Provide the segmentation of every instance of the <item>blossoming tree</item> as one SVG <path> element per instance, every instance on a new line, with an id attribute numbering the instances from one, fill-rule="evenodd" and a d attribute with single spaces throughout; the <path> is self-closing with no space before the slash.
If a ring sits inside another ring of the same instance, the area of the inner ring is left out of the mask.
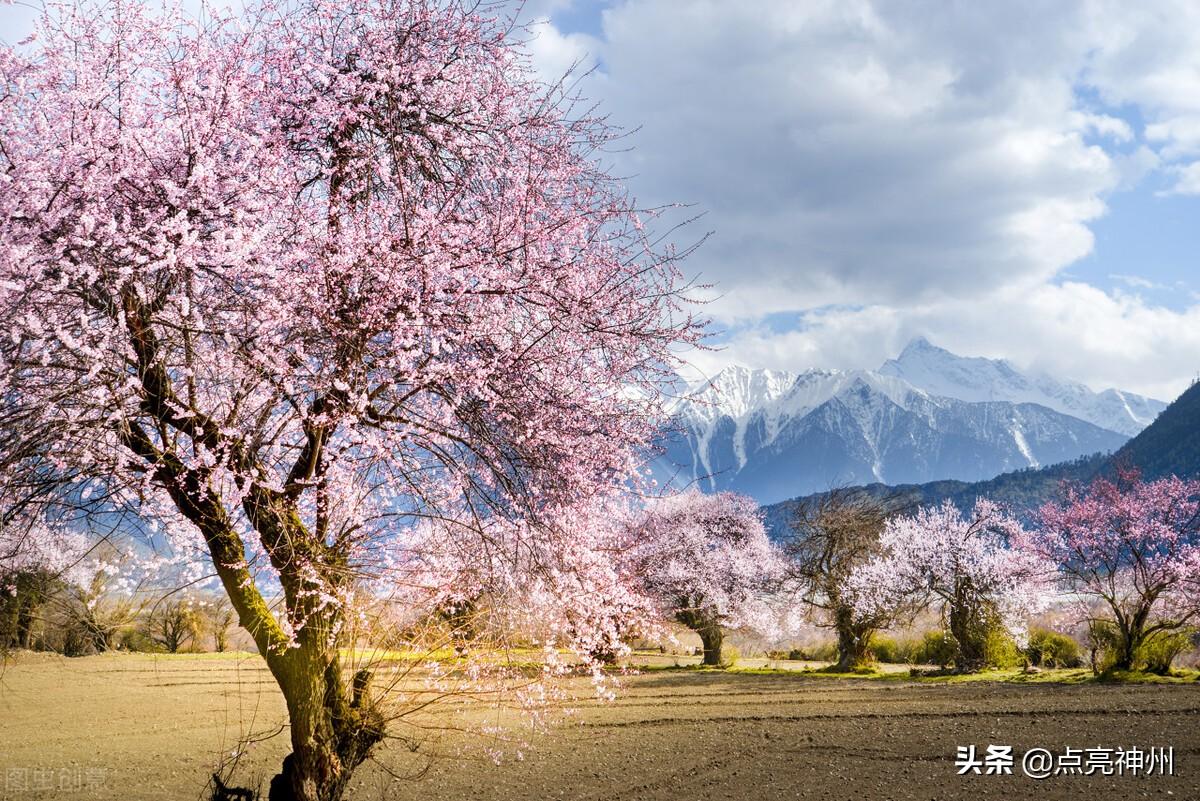
<path id="1" fill-rule="evenodd" d="M 633 204 L 604 170 L 598 155 L 615 133 L 558 89 L 537 82 L 506 25 L 472 4 L 431 0 L 319 0 L 274 4 L 266 0 L 229 19 L 208 8 L 202 22 L 128 3 L 87 3 L 46 13 L 32 43 L 0 51 L 0 398 L 0 463 L 8 504 L 72 509 L 125 533 L 139 531 L 215 572 L 287 700 L 292 752 L 270 788 L 270 799 L 338 799 L 351 773 L 386 733 L 367 673 L 346 677 L 341 652 L 359 579 L 387 577 L 408 526 L 431 520 L 487 553 L 492 574 L 517 587 L 531 574 L 550 584 L 575 576 L 558 605 L 597 590 L 583 573 L 593 546 L 586 531 L 560 526 L 560 509 L 627 485 L 654 436 L 676 343 L 694 339 L 698 327 L 680 305 L 673 252 L 652 252 Z M 278 591 L 283 601 L 277 614 L 266 599 Z"/>
<path id="2" fill-rule="evenodd" d="M 1200 614 L 1200 546 L 1200 481 L 1171 477 L 1145 483 L 1136 471 L 1122 468 L 1114 478 L 1099 477 L 1086 488 L 1068 487 L 1063 502 L 1047 504 L 1040 511 L 1040 526 L 1027 537 L 1027 547 L 1055 563 L 1068 591 L 1101 606 L 1107 614 L 1097 618 L 1090 603 L 1084 612 L 1094 632 L 1097 625 L 1115 627 L 1116 640 L 1113 668 L 1126 670 L 1134 668 L 1140 648 L 1154 637 L 1178 631 Z"/>
<path id="3" fill-rule="evenodd" d="M 786 562 L 784 586 L 795 591 L 800 599 L 819 614 L 819 622 L 834 629 L 837 636 L 838 660 L 834 668 L 838 672 L 851 672 L 871 661 L 870 644 L 872 635 L 881 628 L 887 628 L 908 618 L 920 601 L 907 592 L 886 593 L 891 585 L 879 586 L 859 585 L 852 580 L 855 572 L 882 553 L 881 536 L 888 519 L 899 511 L 900 500 L 896 498 L 876 498 L 856 489 L 838 488 L 802 503 L 794 511 L 783 547 Z"/>
<path id="4" fill-rule="evenodd" d="M 6 515 L 0 526 L 0 650 L 32 647 L 35 627 L 42 610 L 56 587 L 64 583 L 83 581 L 86 573 L 86 560 L 91 549 L 86 539 L 61 525 L 50 524 L 31 515 L 18 513 Z M 0 491 L 13 489 L 0 486 Z"/>
<path id="5" fill-rule="evenodd" d="M 643 594 L 656 600 L 662 612 L 696 632 L 702 641 L 703 665 L 720 665 L 724 626 L 769 628 L 772 612 L 766 598 L 781 575 L 782 563 L 777 549 L 768 538 L 755 502 L 747 497 L 727 492 L 710 495 L 691 490 L 654 500 L 630 521 L 625 563 L 628 574 L 639 577 Z"/>
<path id="6" fill-rule="evenodd" d="M 992 502 L 981 498 L 967 516 L 951 503 L 920 509 L 915 514 L 889 519 L 879 540 L 883 554 L 856 570 L 852 580 L 863 611 L 893 606 L 897 597 L 930 598 L 940 603 L 948 628 L 957 642 L 956 671 L 971 672 L 985 666 L 987 634 L 997 625 L 1019 641 L 1025 636 L 1027 618 L 1049 603 L 1046 581 L 1051 568 L 1033 553 L 1018 546 L 1026 535 L 1022 525 Z"/>

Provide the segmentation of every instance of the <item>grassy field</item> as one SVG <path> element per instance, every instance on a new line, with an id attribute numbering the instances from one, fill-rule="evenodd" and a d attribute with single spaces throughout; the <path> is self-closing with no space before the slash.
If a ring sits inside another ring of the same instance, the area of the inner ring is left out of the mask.
<path id="1" fill-rule="evenodd" d="M 363 767 L 351 794 L 352 799 L 521 801 L 525 799 L 690 799 L 1070 799 L 1200 799 L 1200 682 L 1159 685 L 1086 683 L 1074 674 L 1043 674 L 1018 681 L 1009 673 L 968 681 L 909 678 L 902 671 L 875 678 L 840 678 L 802 672 L 803 665 L 754 663 L 732 672 L 673 669 L 673 659 L 661 659 L 642 675 L 627 677 L 615 703 L 583 702 L 546 735 L 528 735 L 529 747 L 511 745 L 497 766 L 480 747 L 502 745 L 453 732 L 453 726 L 496 723 L 489 715 L 445 707 L 443 722 L 451 728 L 412 751 L 404 741 L 390 741 L 377 762 Z M 247 735 L 263 738 L 241 756 L 237 774 L 245 784 L 268 779 L 287 749 L 285 735 L 274 736 L 286 721 L 281 699 L 257 657 L 111 655 L 71 660 L 26 653 L 0 675 L 0 799 L 199 799 L 214 764 L 232 756 Z M 1017 775 L 958 777 L 953 763 L 957 746 L 1013 745 L 1018 755 L 1028 748 L 1174 746 L 1174 777 L 1062 775 L 1039 781 Z"/>

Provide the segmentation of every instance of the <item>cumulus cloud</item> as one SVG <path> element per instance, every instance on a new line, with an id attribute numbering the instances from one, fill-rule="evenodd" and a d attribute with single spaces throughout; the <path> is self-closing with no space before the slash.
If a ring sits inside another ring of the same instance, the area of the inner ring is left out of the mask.
<path id="1" fill-rule="evenodd" d="M 532 17 L 526 24 L 530 32 L 528 50 L 541 80 L 549 84 L 555 84 L 565 79 L 569 81 L 585 75 L 595 68 L 601 47 L 599 40 L 587 34 L 575 32 L 567 34 L 560 32 L 551 22 L 549 16 Z"/>
<path id="2" fill-rule="evenodd" d="M 716 235 L 691 265 L 721 289 L 713 311 L 723 319 L 749 319 L 762 313 L 830 304 L 926 301 L 1016 283 L 1037 284 L 1090 251 L 1094 239 L 1087 224 L 1104 212 L 1103 194 L 1119 184 L 1122 173 L 1108 152 L 1089 140 L 1097 131 L 1120 138 L 1129 132 L 1110 118 L 1078 109 L 1072 87 L 1085 44 L 1043 47 L 1069 27 L 1067 19 L 1039 22 L 1047 42 L 1027 42 L 1031 11 L 999 4 L 911 4 L 750 2 L 734 4 L 664 0 L 630 0 L 605 14 L 605 97 L 618 117 L 643 124 L 629 162 L 637 190 L 652 201 L 683 200 L 707 209 Z"/>
<path id="3" fill-rule="evenodd" d="M 711 375 L 730 362 L 798 371 L 812 367 L 874 368 L 895 355 L 915 336 L 926 336 L 936 344 L 961 354 L 1006 358 L 1020 366 L 1078 380 L 1098 390 L 1114 386 L 1168 401 L 1177 396 L 1200 370 L 1200 305 L 1180 312 L 1150 304 L 1138 295 L 1103 291 L 1080 282 L 1041 285 L 1030 292 L 999 291 L 978 306 L 966 310 L 957 302 L 943 302 L 898 308 L 883 305 L 816 310 L 804 314 L 795 329 L 779 332 L 758 324 L 737 330 L 721 350 L 691 354 L 691 376 Z"/>
<path id="4" fill-rule="evenodd" d="M 1200 154 L 1200 5 L 1169 1 L 1135 5 L 1110 1 L 974 3 L 752 0 L 623 0 L 604 12 L 601 36 L 587 44 L 602 55 L 604 76 L 591 88 L 618 122 L 642 126 L 619 164 L 644 202 L 694 202 L 716 234 L 687 265 L 715 288 L 709 311 L 730 330 L 725 351 L 695 356 L 703 370 L 731 361 L 773 367 L 875 366 L 919 332 L 964 353 L 1007 357 L 1101 386 L 1116 385 L 1163 397 L 1174 396 L 1199 365 L 1200 309 L 1160 309 L 1138 296 L 1064 280 L 1065 269 L 1094 249 L 1091 225 L 1107 212 L 1107 198 L 1159 172 L 1176 192 L 1200 191 L 1193 155 Z M 792 312 L 798 324 L 782 331 L 765 316 Z M 1110 111 L 1129 106 L 1141 116 Z"/>
<path id="5" fill-rule="evenodd" d="M 1166 190 L 1160 194 L 1168 195 L 1173 194 L 1200 195 L 1200 160 L 1182 165 L 1175 165 L 1170 168 L 1170 173 L 1177 179 L 1170 189 Z"/>

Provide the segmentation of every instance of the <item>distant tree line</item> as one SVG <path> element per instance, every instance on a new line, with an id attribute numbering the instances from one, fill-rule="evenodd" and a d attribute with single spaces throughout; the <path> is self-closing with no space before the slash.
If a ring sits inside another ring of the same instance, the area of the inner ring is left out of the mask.
<path id="1" fill-rule="evenodd" d="M 226 597 L 214 592 L 173 593 L 168 595 L 142 590 L 128 591 L 114 587 L 110 575 L 98 570 L 86 583 L 74 583 L 47 569 L 34 567 L 4 577 L 5 590 L 0 593 L 0 651 L 22 649 L 53 652 L 72 657 L 116 651 L 172 653 L 231 650 L 237 618 Z"/>

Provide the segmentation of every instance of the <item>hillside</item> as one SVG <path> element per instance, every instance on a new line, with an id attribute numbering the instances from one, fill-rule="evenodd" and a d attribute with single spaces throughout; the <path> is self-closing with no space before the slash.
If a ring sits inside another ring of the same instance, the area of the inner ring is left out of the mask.
<path id="1" fill-rule="evenodd" d="M 1090 480 L 1108 464 L 1113 455 L 1106 453 L 1098 453 L 1043 468 L 1027 468 L 999 475 L 986 481 L 968 482 L 947 480 L 916 484 L 889 485 L 874 483 L 861 487 L 863 491 L 874 497 L 895 496 L 903 503 L 916 506 L 934 504 L 949 500 L 964 509 L 972 505 L 978 497 L 988 497 L 1016 510 L 1032 510 L 1055 496 L 1063 482 L 1084 482 Z M 764 517 L 768 529 L 773 535 L 783 532 L 797 505 L 820 495 L 819 493 L 763 507 Z"/>
<path id="2" fill-rule="evenodd" d="M 984 481 L 939 481 L 916 484 L 891 485 L 876 483 L 864 485 L 862 490 L 874 496 L 896 495 L 913 504 L 925 505 L 950 500 L 964 509 L 979 497 L 987 497 L 1007 505 L 1019 512 L 1027 512 L 1055 497 L 1064 481 L 1085 482 L 1119 463 L 1126 463 L 1140 469 L 1144 477 L 1153 479 L 1172 474 L 1184 477 L 1200 477 L 1200 382 L 1196 382 L 1160 413 L 1154 422 L 1114 453 L 1100 453 L 1041 468 L 1028 468 L 1005 473 Z M 768 529 L 773 533 L 781 533 L 797 504 L 816 496 L 810 495 L 763 507 Z"/>
<path id="3" fill-rule="evenodd" d="M 1144 476 L 1151 479 L 1173 474 L 1183 477 L 1200 477 L 1200 382 L 1195 382 L 1161 413 L 1153 423 L 1119 449 L 1114 456 L 1114 460 L 1123 460 L 1140 468 Z"/>

